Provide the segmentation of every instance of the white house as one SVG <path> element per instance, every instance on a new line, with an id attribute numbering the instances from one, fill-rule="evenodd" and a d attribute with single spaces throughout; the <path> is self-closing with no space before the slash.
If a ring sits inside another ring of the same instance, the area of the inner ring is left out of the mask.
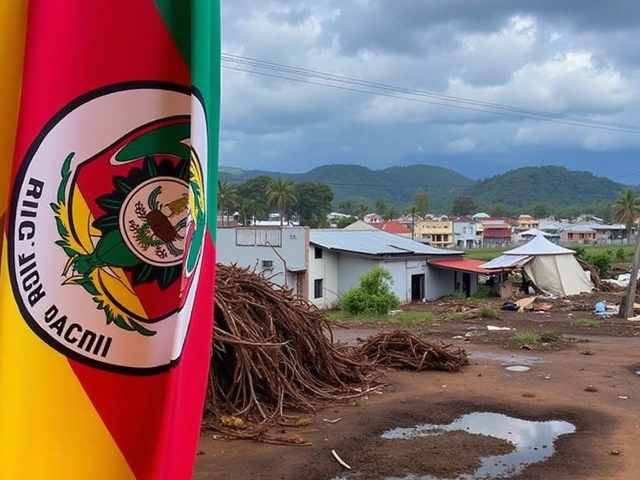
<path id="1" fill-rule="evenodd" d="M 482 244 L 482 231 L 478 229 L 479 223 L 470 217 L 458 217 L 453 220 L 453 226 L 454 246 L 460 248 L 471 248 L 480 247 Z"/>
<path id="2" fill-rule="evenodd" d="M 253 227 L 218 228 L 216 244 L 216 261 L 225 265 L 236 264 L 242 267 L 248 267 L 268 277 L 276 284 L 290 287 L 299 295 L 308 298 L 308 283 L 307 279 L 309 244 L 309 227 L 251 226 Z"/>
<path id="3" fill-rule="evenodd" d="M 359 286 L 359 276 L 377 266 L 382 266 L 390 271 L 394 279 L 393 292 L 405 303 L 424 299 L 433 300 L 460 291 L 470 295 L 477 290 L 477 275 L 491 272 L 478 267 L 481 262 L 465 259 L 462 252 L 435 248 L 406 238 L 382 231 L 316 230 L 312 230 L 310 234 L 309 255 L 309 298 L 318 308 L 331 308 L 337 306 L 340 296 L 348 289 Z"/>

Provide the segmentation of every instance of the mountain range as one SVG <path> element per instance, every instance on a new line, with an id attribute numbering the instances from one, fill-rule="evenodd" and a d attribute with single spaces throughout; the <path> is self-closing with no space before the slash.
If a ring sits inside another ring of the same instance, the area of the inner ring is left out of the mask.
<path id="1" fill-rule="evenodd" d="M 478 206 L 502 205 L 513 208 L 529 207 L 539 204 L 561 207 L 596 205 L 614 202 L 620 191 L 629 186 L 604 177 L 599 177 L 587 172 L 570 170 L 564 167 L 553 166 L 525 167 L 512 170 L 480 180 L 473 180 L 453 170 L 441 167 L 425 165 L 397 166 L 375 171 L 360 165 L 335 164 L 317 167 L 307 172 L 294 174 L 259 170 L 246 170 L 230 167 L 219 167 L 219 178 L 236 184 L 257 176 L 264 175 L 274 178 L 286 178 L 296 182 L 315 182 L 329 184 L 334 194 L 334 204 L 347 200 L 372 204 L 378 199 L 383 199 L 387 204 L 401 208 L 411 203 L 415 194 L 419 192 L 427 192 L 430 197 L 430 212 L 448 212 L 455 197 L 461 195 L 470 195 Z"/>

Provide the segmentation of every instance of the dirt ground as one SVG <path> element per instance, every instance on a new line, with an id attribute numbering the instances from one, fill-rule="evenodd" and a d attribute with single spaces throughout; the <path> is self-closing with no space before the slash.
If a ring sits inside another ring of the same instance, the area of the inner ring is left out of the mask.
<path id="1" fill-rule="evenodd" d="M 404 327 L 430 341 L 440 341 L 465 348 L 471 363 L 456 373 L 436 371 L 414 372 L 384 371 L 381 378 L 382 388 L 346 405 L 337 405 L 310 416 L 310 424 L 303 427 L 281 429 L 282 436 L 298 435 L 313 444 L 309 446 L 270 445 L 241 440 L 227 441 L 216 436 L 214 432 L 203 432 L 194 480 L 224 479 L 305 480 L 357 479 L 480 478 L 615 480 L 635 480 L 640 470 L 640 374 L 640 322 L 605 317 L 599 325 L 589 321 L 597 318 L 592 312 L 596 300 L 619 302 L 620 293 L 600 293 L 562 301 L 535 301 L 534 310 L 521 313 L 498 311 L 501 301 L 493 299 L 490 303 L 499 313 L 498 318 L 474 318 L 475 303 L 447 301 L 407 306 L 405 310 L 429 311 L 437 315 L 438 323 L 428 325 L 412 322 L 406 325 L 358 323 L 333 329 L 336 340 L 353 344 L 380 331 L 392 331 Z M 446 424 L 470 412 L 492 412 L 530 421 L 564 421 L 575 425 L 575 432 L 560 436 L 553 446 L 543 446 L 556 450 L 547 460 L 531 465 L 517 475 L 497 477 L 472 477 L 483 457 L 503 454 L 513 449 L 513 445 L 495 437 L 458 432 L 397 442 L 380 438 L 383 432 L 394 427 L 413 427 L 419 424 Z M 515 332 L 537 332 L 543 340 L 525 346 L 514 338 Z M 511 372 L 504 368 L 512 364 L 531 367 L 527 372 Z M 341 466 L 332 454 L 333 449 L 352 469 Z M 489 332 L 487 325 L 511 329 Z"/>

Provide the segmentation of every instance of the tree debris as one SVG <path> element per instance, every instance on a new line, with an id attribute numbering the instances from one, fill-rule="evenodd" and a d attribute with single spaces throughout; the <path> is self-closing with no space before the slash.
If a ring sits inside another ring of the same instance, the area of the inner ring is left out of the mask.
<path id="1" fill-rule="evenodd" d="M 468 364 L 468 358 L 465 350 L 450 345 L 429 343 L 406 331 L 397 331 L 392 333 L 382 333 L 372 337 L 361 346 L 361 351 L 367 359 L 379 365 L 395 368 L 418 370 L 433 369 L 449 371 L 458 371 L 463 366 Z"/>

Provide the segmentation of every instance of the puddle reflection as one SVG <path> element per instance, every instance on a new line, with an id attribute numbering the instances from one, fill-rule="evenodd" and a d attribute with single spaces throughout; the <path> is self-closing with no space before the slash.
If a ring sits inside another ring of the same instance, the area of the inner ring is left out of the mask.
<path id="1" fill-rule="evenodd" d="M 402 477 L 387 477 L 387 480 L 454 480 L 499 479 L 519 473 L 529 465 L 543 461 L 554 453 L 554 442 L 559 436 L 575 432 L 575 426 L 565 421 L 557 421 L 535 422 L 513 418 L 503 414 L 487 412 L 477 412 L 461 416 L 450 424 L 435 425 L 429 424 L 421 425 L 411 428 L 395 428 L 382 434 L 382 438 L 392 440 L 409 440 L 413 438 L 431 436 L 453 431 L 462 431 L 472 434 L 492 436 L 510 442 L 516 448 L 511 453 L 481 458 L 481 465 L 473 474 L 465 474 L 449 479 L 444 479 L 440 477 L 410 475 Z"/>

